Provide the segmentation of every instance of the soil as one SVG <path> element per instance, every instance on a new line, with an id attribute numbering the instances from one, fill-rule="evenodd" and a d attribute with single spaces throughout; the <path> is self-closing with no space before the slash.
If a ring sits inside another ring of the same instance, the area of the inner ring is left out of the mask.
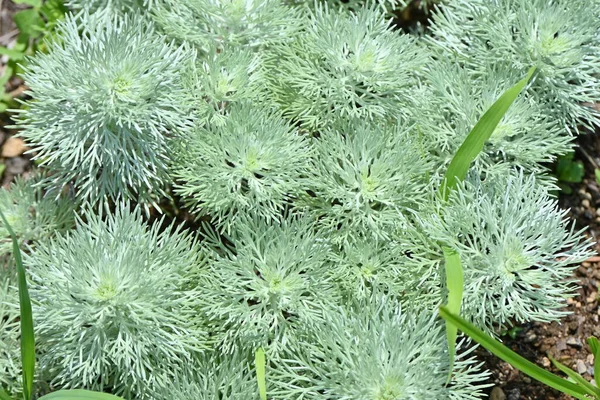
<path id="1" fill-rule="evenodd" d="M 8 141 L 17 132 L 7 127 L 13 123 L 6 113 L 0 113 L 0 151 L 0 170 L 0 183 L 3 187 L 7 187 L 14 177 L 28 172 L 32 167 L 31 157 L 23 154 L 25 149 L 17 150 L 16 153 L 14 148 L 7 152 L 8 145 L 14 144 L 14 140 Z M 11 48 L 16 42 L 18 31 L 13 21 L 13 17 L 14 13 L 27 7 L 25 4 L 16 4 L 11 0 L 0 0 L 0 46 Z M 13 77 L 5 86 L 6 93 L 10 93 L 16 97 L 21 97 L 25 88 L 23 81 L 19 78 Z M 0 56 L 0 76 L 4 75 L 4 70 L 7 60 L 6 56 Z"/>

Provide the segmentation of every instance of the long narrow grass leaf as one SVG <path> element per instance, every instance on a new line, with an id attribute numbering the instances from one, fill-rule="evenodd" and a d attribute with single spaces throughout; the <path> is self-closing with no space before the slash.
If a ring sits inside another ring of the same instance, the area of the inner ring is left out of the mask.
<path id="1" fill-rule="evenodd" d="M 598 380 L 600 380 L 600 344 L 597 338 L 595 337 L 591 337 L 589 338 L 588 339 L 588 344 L 594 356 L 594 379 L 595 379 L 597 384 L 598 384 Z"/>
<path id="2" fill-rule="evenodd" d="M 258 348 L 255 353 L 255 365 L 258 387 L 261 400 L 267 400 L 266 379 L 266 360 L 264 351 L 262 348 Z"/>
<path id="3" fill-rule="evenodd" d="M 549 357 L 551 361 L 556 368 L 564 373 L 573 381 L 585 390 L 590 395 L 596 398 L 600 398 L 600 389 L 596 388 L 589 382 L 576 372 L 570 368 L 562 364 L 553 358 Z"/>
<path id="4" fill-rule="evenodd" d="M 451 190 L 455 188 L 457 184 L 465 178 L 472 162 L 482 150 L 484 146 L 509 108 L 520 93 L 527 84 L 535 71 L 535 67 L 532 67 L 525 78 L 503 93 L 500 97 L 484 114 L 476 124 L 458 150 L 451 161 L 440 189 L 440 194 L 446 201 Z"/>
<path id="5" fill-rule="evenodd" d="M 38 400 L 123 400 L 122 398 L 111 394 L 100 392 L 96 392 L 84 390 L 77 389 L 75 390 L 62 390 L 51 393 L 44 396 Z"/>
<path id="6" fill-rule="evenodd" d="M 575 384 L 567 380 L 557 376 L 537 366 L 511 350 L 467 321 L 449 311 L 447 307 L 441 306 L 439 310 L 440 316 L 445 320 L 453 324 L 474 340 L 499 358 L 507 362 L 532 378 L 537 380 L 557 390 L 581 400 L 588 399 L 586 390 Z"/>
<path id="7" fill-rule="evenodd" d="M 0 390 L 0 400 L 13 400 L 8 394 L 7 392 L 1 389 Z"/>
<path id="8" fill-rule="evenodd" d="M 18 285 L 20 309 L 21 349 L 22 370 L 23 378 L 23 396 L 24 400 L 30 400 L 32 395 L 35 366 L 35 344 L 31 303 L 27 285 L 25 270 L 23 266 L 19 243 L 15 234 L 1 210 L 0 211 L 0 217 L 4 226 L 9 233 L 11 237 L 13 245 L 13 250 L 18 278 Z"/>
<path id="9" fill-rule="evenodd" d="M 446 280 L 448 293 L 448 301 L 447 308 L 453 313 L 459 315 L 463 296 L 463 270 L 460 258 L 457 252 L 447 247 L 443 248 L 445 263 Z M 450 365 L 448 379 L 448 383 L 450 382 L 455 359 L 455 346 L 457 335 L 457 326 L 446 322 L 446 332 L 448 344 L 448 349 L 450 361 Z"/>

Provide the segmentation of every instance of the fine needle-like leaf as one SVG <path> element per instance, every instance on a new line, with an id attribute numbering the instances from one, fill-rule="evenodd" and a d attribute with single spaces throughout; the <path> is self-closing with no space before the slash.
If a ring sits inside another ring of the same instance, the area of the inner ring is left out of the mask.
<path id="1" fill-rule="evenodd" d="M 444 246 L 443 250 L 445 261 L 446 278 L 448 294 L 448 302 L 447 307 L 452 313 L 459 314 L 463 295 L 463 268 L 458 253 L 452 249 Z M 455 359 L 455 345 L 457 334 L 457 326 L 446 322 L 446 331 L 450 363 L 447 383 L 451 381 L 452 372 Z"/>
<path id="2" fill-rule="evenodd" d="M 532 378 L 537 380 L 557 390 L 581 400 L 590 399 L 587 396 L 588 392 L 583 388 L 576 384 L 553 374 L 537 366 L 514 352 L 467 321 L 449 311 L 447 307 L 441 306 L 439 310 L 440 316 L 445 320 L 453 324 L 470 337 L 485 348 L 498 357 L 507 362 Z"/>
<path id="3" fill-rule="evenodd" d="M 20 309 L 21 345 L 22 372 L 23 376 L 23 396 L 24 400 L 30 400 L 32 395 L 35 366 L 35 344 L 32 313 L 32 308 L 27 285 L 25 270 L 23 266 L 19 244 L 15 234 L 1 210 L 0 211 L 0 217 L 4 226 L 9 233 L 11 237 L 13 245 L 13 250 L 18 278 L 18 285 Z"/>
<path id="4" fill-rule="evenodd" d="M 499 99 L 490 107 L 473 128 L 452 159 L 445 175 L 444 180 L 440 188 L 440 194 L 444 200 L 448 199 L 450 191 L 456 187 L 458 183 L 464 179 L 472 162 L 482 150 L 487 140 L 488 140 L 507 111 L 519 94 L 527 84 L 535 71 L 535 67 L 532 67 L 525 78 L 503 93 Z"/>

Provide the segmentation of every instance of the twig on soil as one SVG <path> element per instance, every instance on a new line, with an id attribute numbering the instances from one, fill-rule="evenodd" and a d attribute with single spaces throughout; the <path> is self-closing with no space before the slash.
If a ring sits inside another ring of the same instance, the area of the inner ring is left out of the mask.
<path id="1" fill-rule="evenodd" d="M 9 96 L 12 96 L 10 97 L 15 98 L 19 96 L 25 92 L 28 88 L 26 85 L 20 85 L 20 86 L 10 92 L 9 91 Z"/>
<path id="2" fill-rule="evenodd" d="M 0 44 L 5 46 L 8 47 L 9 42 L 15 37 L 18 35 L 19 31 L 15 29 L 15 30 L 10 31 L 0 37 Z M 0 0 L 1 3 L 2 0 Z"/>
<path id="3" fill-rule="evenodd" d="M 596 161 L 592 158 L 583 147 L 579 147 L 579 149 L 593 166 L 597 169 L 600 169 L 600 167 Z"/>
<path id="4" fill-rule="evenodd" d="M 588 262 L 592 263 L 595 262 L 600 262 L 600 256 L 593 256 L 589 258 L 585 261 Z"/>

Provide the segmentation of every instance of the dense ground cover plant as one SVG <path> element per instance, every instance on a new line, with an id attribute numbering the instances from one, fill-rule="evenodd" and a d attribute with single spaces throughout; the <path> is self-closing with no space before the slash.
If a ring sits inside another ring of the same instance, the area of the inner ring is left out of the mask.
<path id="1" fill-rule="evenodd" d="M 40 355 L 40 363 L 55 384 L 68 388 L 86 387 L 98 390 L 109 388 L 115 393 L 129 397 L 134 393 L 144 398 L 147 391 L 165 388 L 170 384 L 167 373 L 179 370 L 206 346 L 206 332 L 202 326 L 195 323 L 197 300 L 204 296 L 201 287 L 188 287 L 187 269 L 197 268 L 199 255 L 191 237 L 182 231 L 158 233 L 158 224 L 148 228 L 142 222 L 139 210 L 131 212 L 124 208 L 105 219 L 93 213 L 84 213 L 85 222 L 80 220 L 75 230 L 39 245 L 30 257 L 25 258 L 25 265 L 36 265 L 31 277 L 31 295 L 34 300 L 34 317 L 37 322 L 37 341 L 46 351 Z"/>
<path id="2" fill-rule="evenodd" d="M 264 103 L 265 92 L 264 57 L 242 46 L 227 46 L 223 48 L 213 46 L 210 50 L 196 58 L 189 72 L 183 76 L 183 81 L 198 124 L 222 125 L 228 114 L 229 108 L 235 103 L 252 104 Z M 273 105 L 267 104 L 267 108 Z"/>
<path id="3" fill-rule="evenodd" d="M 230 112 L 221 124 L 213 123 L 196 129 L 191 133 L 179 152 L 179 159 L 172 172 L 176 179 L 175 192 L 182 196 L 190 208 L 200 215 L 214 216 L 216 222 L 229 230 L 239 217 L 251 212 L 267 220 L 277 219 L 291 199 L 300 195 L 306 186 L 305 178 L 310 173 L 312 149 L 307 138 L 297 134 L 296 129 L 288 124 L 277 111 L 242 103 L 232 105 Z"/>
<path id="4" fill-rule="evenodd" d="M 332 313 L 324 326 L 314 330 L 308 338 L 296 344 L 302 348 L 297 359 L 282 360 L 284 366 L 276 372 L 276 382 L 281 386 L 273 390 L 283 398 L 330 399 L 412 399 L 422 398 L 449 399 L 477 399 L 481 394 L 476 382 L 482 378 L 468 370 L 474 361 L 467 358 L 456 365 L 456 380 L 446 386 L 448 363 L 444 346 L 445 339 L 442 327 L 431 315 L 397 308 L 393 305 L 394 301 L 382 296 L 371 296 L 364 302 L 358 302 L 347 309 Z"/>
<path id="5" fill-rule="evenodd" d="M 315 155 L 312 160 L 311 173 L 309 184 L 310 194 L 300 200 L 299 204 L 306 204 L 307 212 L 319 220 L 319 228 L 323 234 L 335 241 L 344 242 L 350 240 L 357 241 L 370 236 L 388 239 L 391 232 L 399 225 L 406 222 L 412 212 L 416 212 L 426 195 L 426 175 L 430 168 L 428 161 L 411 136 L 409 129 L 399 125 L 392 127 L 380 127 L 357 120 L 337 124 L 331 129 L 323 128 L 321 139 L 314 141 Z"/>
<path id="6" fill-rule="evenodd" d="M 377 8 L 364 8 L 358 13 L 342 13 L 322 4 L 298 21 L 302 25 L 303 33 L 296 35 L 293 42 L 273 47 L 271 56 L 277 60 L 277 68 L 272 69 L 272 87 L 274 100 L 290 118 L 296 119 L 309 129 L 324 127 L 339 118 L 355 118 L 371 120 L 391 120 L 408 117 L 414 111 L 411 92 L 417 84 L 416 76 L 427 60 L 427 53 L 417 46 L 415 37 L 392 31 L 384 15 Z"/>
<path id="7" fill-rule="evenodd" d="M 19 309 L 18 304 L 14 301 L 17 295 L 14 288 L 15 274 L 4 266 L 0 266 L 0 315 L 3 317 L 0 320 L 0 332 L 2 336 L 2 341 L 0 341 L 0 385 L 10 393 L 20 393 L 21 379 L 19 356 L 19 337 L 20 335 L 18 317 L 19 319 Z"/>
<path id="8" fill-rule="evenodd" d="M 193 0 L 184 2 L 176 0 L 159 0 L 152 14 L 154 19 L 163 30 L 170 36 L 195 45 L 200 49 L 205 50 L 216 44 L 220 47 L 241 45 L 253 49 L 261 48 L 270 44 L 288 40 L 293 31 L 297 29 L 297 22 L 294 10 L 288 7 L 280 0 L 236 0 L 230 1 L 208 0 Z"/>
<path id="9" fill-rule="evenodd" d="M 65 2 L 68 7 L 74 11 L 95 12 L 106 12 L 120 14 L 130 12 L 141 12 L 147 9 L 153 5 L 153 0 L 67 0 Z"/>
<path id="10" fill-rule="evenodd" d="M 191 399 L 204 400 L 222 399 L 239 400 L 259 400 L 256 379 L 251 363 L 240 353 L 233 356 L 221 357 L 207 357 L 199 362 L 198 370 L 189 375 L 178 377 L 171 387 L 164 392 L 163 396 L 157 395 L 156 399 L 167 400 L 187 400 Z M 209 374 L 198 371 L 212 371 Z"/>
<path id="11" fill-rule="evenodd" d="M 465 317 L 492 332 L 495 327 L 516 321 L 526 321 L 532 319 L 543 321 L 555 320 L 565 313 L 561 310 L 567 297 L 573 296 L 574 287 L 569 266 L 587 259 L 589 243 L 580 242 L 580 233 L 566 227 L 565 212 L 558 209 L 544 186 L 536 183 L 534 176 L 525 177 L 521 174 L 505 179 L 489 179 L 484 182 L 467 180 L 449 199 L 446 203 L 419 223 L 429 237 L 458 250 L 464 265 L 464 295 L 462 312 Z"/>
<path id="12" fill-rule="evenodd" d="M 503 92 L 521 77 L 514 69 L 493 64 L 487 68 L 480 78 L 474 80 L 470 69 L 455 63 L 443 60 L 436 63 L 426 72 L 429 86 L 419 108 L 428 110 L 429 118 L 418 122 L 425 141 L 430 142 L 431 157 L 437 161 L 438 167 L 444 168 L 462 143 L 471 129 L 483 114 Z M 506 175 L 508 169 L 518 167 L 538 174 L 546 169 L 545 165 L 570 151 L 572 137 L 562 134 L 564 128 L 545 110 L 543 105 L 528 93 L 524 93 L 509 109 L 476 161 L 475 167 L 488 175 Z"/>
<path id="13" fill-rule="evenodd" d="M 18 178 L 12 183 L 8 189 L 0 189 L 0 207 L 15 233 L 23 242 L 32 244 L 42 239 L 51 237 L 58 233 L 65 232 L 73 227 L 75 217 L 73 200 L 63 195 L 57 196 L 51 193 L 47 193 L 37 184 L 42 178 L 38 176 L 28 181 Z M 0 260 L 7 260 L 12 250 L 12 246 L 8 232 L 4 226 L 0 224 Z"/>
<path id="14" fill-rule="evenodd" d="M 111 391 L 128 399 L 259 398 L 252 358 L 258 348 L 265 350 L 268 399 L 362 399 L 367 400 L 478 399 L 487 373 L 466 353 L 453 360 L 454 346 L 435 313 L 451 291 L 445 276 L 450 253 L 464 264 L 463 317 L 489 332 L 514 321 L 556 321 L 569 293 L 571 265 L 586 258 L 588 245 L 570 228 L 548 192 L 554 187 L 543 164 L 568 151 L 577 123 L 597 125 L 597 114 L 583 103 L 598 100 L 593 87 L 600 33 L 595 21 L 586 23 L 589 14 L 600 15 L 600 3 L 585 8 L 562 0 L 549 2 L 566 20 L 549 16 L 542 1 L 499 0 L 444 6 L 434 13 L 432 32 L 423 38 L 397 31 L 387 18 L 381 2 L 347 7 L 278 0 L 163 0 L 148 2 L 110 1 L 70 4 L 79 13 L 63 22 L 48 54 L 33 57 L 25 74 L 31 97 L 16 121 L 49 175 L 37 187 L 22 181 L 23 191 L 69 189 L 78 213 L 76 229 L 56 234 L 51 219 L 35 219 L 36 236 L 23 229 L 33 214 L 21 211 L 9 216 L 25 245 L 38 348 L 39 381 L 55 388 L 80 388 Z M 454 156 L 483 114 L 489 137 L 466 179 L 444 176 Z M 546 53 L 521 45 L 532 26 L 544 33 L 569 21 L 584 21 L 582 33 L 562 32 L 541 44 Z M 2 336 L 15 338 L 16 289 L 0 284 Z M 149 201 L 160 211 L 159 199 L 199 230 L 187 233 L 163 220 L 150 222 Z M 484 116 L 499 96 L 509 110 L 493 124 Z M 16 190 L 5 202 L 8 211 L 26 197 Z M 0 383 L 14 395 L 18 390 L 16 376 Z M 531 81 L 514 103 L 503 98 L 508 88 L 514 97 Z"/>
<path id="15" fill-rule="evenodd" d="M 205 310 L 206 317 L 218 327 L 219 348 L 227 352 L 250 351 L 258 347 L 266 347 L 270 354 L 277 354 L 283 351 L 300 336 L 300 332 L 325 320 L 328 314 L 337 302 L 338 294 L 327 271 L 331 268 L 329 257 L 329 246 L 314 233 L 314 227 L 309 219 L 288 219 L 266 223 L 254 218 L 242 222 L 232 240 L 235 250 L 216 257 L 211 266 L 213 276 L 212 283 L 207 288 L 208 294 Z"/>
<path id="16" fill-rule="evenodd" d="M 590 105 L 599 101 L 600 94 L 597 89 L 598 65 L 595 61 L 600 53 L 598 38 L 599 23 L 597 2 L 584 0 L 556 0 L 548 2 L 544 0 L 475 0 L 461 0 L 451 2 L 433 17 L 432 40 L 436 45 L 456 58 L 461 64 L 469 66 L 473 74 L 481 74 L 491 65 L 501 65 L 523 73 L 533 64 L 538 68 L 538 76 L 530 91 L 538 103 L 545 105 L 547 115 L 551 115 L 568 129 L 576 130 L 578 124 L 597 125 L 598 112 Z"/>
<path id="17" fill-rule="evenodd" d="M 61 25 L 61 39 L 53 43 L 49 53 L 36 57 L 29 66 L 25 76 L 33 99 L 21 113 L 18 120 L 23 130 L 23 136 L 32 146 L 37 158 L 54 173 L 50 180 L 51 185 L 60 188 L 68 184 L 74 185 L 81 199 L 93 205 L 101 201 L 125 199 L 148 201 L 151 195 L 159 195 L 163 192 L 166 180 L 169 147 L 168 139 L 176 135 L 186 124 L 186 110 L 180 75 L 186 56 L 184 51 L 166 43 L 140 18 L 131 16 L 121 18 L 101 15 L 85 17 L 81 23 L 72 17 Z"/>

